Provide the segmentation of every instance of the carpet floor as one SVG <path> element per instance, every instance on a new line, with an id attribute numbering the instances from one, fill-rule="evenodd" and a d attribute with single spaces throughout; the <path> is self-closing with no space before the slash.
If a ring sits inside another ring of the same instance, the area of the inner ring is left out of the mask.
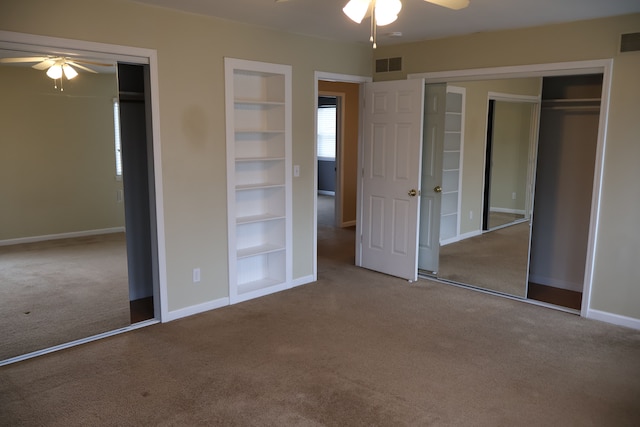
<path id="1" fill-rule="evenodd" d="M 529 236 L 529 224 L 525 222 L 499 229 L 440 247 L 440 258 L 438 278 L 469 285 L 523 298 L 527 297 L 527 279 Z"/>
<path id="2" fill-rule="evenodd" d="M 548 426 L 640 426 L 640 332 L 545 308 L 427 280 L 409 282 L 352 266 L 354 229 L 333 229 L 333 238 L 318 239 L 319 281 L 272 295 L 163 324 L 154 325 L 0 368 L 0 426 L 76 426 L 97 425 L 181 426 L 210 425 L 233 426 Z"/>
<path id="3" fill-rule="evenodd" d="M 126 252 L 124 233 L 111 234 L 0 247 L 0 360 L 6 359 L 123 327 L 130 324 Z"/>

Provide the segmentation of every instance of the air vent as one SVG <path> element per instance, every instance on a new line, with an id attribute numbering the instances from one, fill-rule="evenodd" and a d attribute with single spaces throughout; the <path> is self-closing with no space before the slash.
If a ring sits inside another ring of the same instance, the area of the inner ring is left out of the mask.
<path id="1" fill-rule="evenodd" d="M 384 58 L 376 60 L 375 69 L 376 73 L 379 73 L 395 71 L 402 71 L 402 57 L 395 57 L 393 58 Z"/>
<path id="2" fill-rule="evenodd" d="M 621 39 L 620 52 L 625 52 L 640 51 L 640 32 L 638 33 L 630 33 L 621 35 Z"/>
<path id="3" fill-rule="evenodd" d="M 402 69 L 402 58 L 400 57 L 395 57 L 393 58 L 389 58 L 389 71 L 401 71 Z"/>

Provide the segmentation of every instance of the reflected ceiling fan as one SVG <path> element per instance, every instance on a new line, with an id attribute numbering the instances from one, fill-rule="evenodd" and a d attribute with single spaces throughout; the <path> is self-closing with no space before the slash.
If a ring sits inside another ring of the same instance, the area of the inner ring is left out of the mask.
<path id="1" fill-rule="evenodd" d="M 343 12 L 353 21 L 360 24 L 365 17 L 371 16 L 371 33 L 370 40 L 376 49 L 377 26 L 382 26 L 387 25 L 395 21 L 402 8 L 401 0 L 349 0 L 345 7 L 343 8 Z M 465 8 L 469 5 L 469 0 L 424 0 L 424 1 L 454 10 L 459 10 Z M 277 3 L 291 1 L 289 0 L 275 0 Z"/>
<path id="2" fill-rule="evenodd" d="M 31 67 L 37 70 L 47 70 L 46 75 L 55 81 L 58 79 L 62 80 L 63 74 L 69 81 L 79 75 L 75 68 L 92 73 L 97 74 L 97 71 L 88 67 L 87 65 L 101 67 L 110 67 L 114 64 L 96 62 L 75 58 L 71 58 L 59 56 L 34 56 L 32 57 L 16 57 L 0 58 L 0 63 L 24 63 L 37 62 Z"/>

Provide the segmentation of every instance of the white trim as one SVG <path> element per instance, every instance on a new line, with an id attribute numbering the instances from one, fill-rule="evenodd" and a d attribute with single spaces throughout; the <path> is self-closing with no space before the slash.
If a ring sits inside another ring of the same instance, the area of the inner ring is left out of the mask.
<path id="1" fill-rule="evenodd" d="M 33 50 L 37 52 L 44 50 L 51 54 L 73 56 L 82 55 L 97 59 L 102 59 L 140 64 L 150 64 L 149 57 L 156 50 L 126 46 L 109 44 L 73 39 L 69 39 L 5 31 L 0 30 L 0 48 L 14 50 Z"/>
<path id="2" fill-rule="evenodd" d="M 352 220 L 350 221 L 346 221 L 341 224 L 341 227 L 345 228 L 350 227 L 357 225 L 357 221 L 356 220 Z"/>
<path id="3" fill-rule="evenodd" d="M 460 241 L 465 240 L 469 238 L 475 237 L 483 234 L 481 230 L 477 230 L 469 232 L 462 234 L 461 234 L 456 237 L 439 242 L 441 246 L 447 245 L 453 243 Z"/>
<path id="4" fill-rule="evenodd" d="M 524 215 L 526 214 L 526 210 L 516 209 L 505 208 L 495 207 L 490 207 L 489 211 L 491 212 L 502 213 L 519 214 Z"/>
<path id="5" fill-rule="evenodd" d="M 611 65 L 613 59 L 602 59 L 598 60 L 578 61 L 570 62 L 534 64 L 515 66 L 511 66 L 457 70 L 434 72 L 414 73 L 406 75 L 408 79 L 424 78 L 429 83 L 449 83 L 462 81 L 484 79 L 482 80 L 530 77 L 535 77 L 590 74 L 601 73 L 603 68 Z"/>
<path id="6" fill-rule="evenodd" d="M 541 95 L 535 96 L 514 94 L 488 91 L 488 98 L 492 100 L 507 102 L 514 102 L 523 103 L 521 102 L 537 103 L 541 102 Z"/>
<path id="7" fill-rule="evenodd" d="M 180 309 L 169 311 L 164 318 L 162 322 L 167 322 L 175 320 L 197 314 L 227 306 L 230 304 L 230 300 L 227 296 L 219 299 L 209 301 L 204 303 L 198 304 Z"/>
<path id="8" fill-rule="evenodd" d="M 624 316 L 602 311 L 599 310 L 589 309 L 585 317 L 590 319 L 595 320 L 601 321 L 620 326 L 622 326 L 638 330 L 640 330 L 640 319 Z"/>
<path id="9" fill-rule="evenodd" d="M 114 228 L 97 229 L 55 234 L 10 239 L 0 240 L 0 246 L 5 246 L 46 241 L 84 237 L 109 234 L 125 232 L 125 227 L 112 227 Z"/>
<path id="10" fill-rule="evenodd" d="M 168 312 L 168 308 L 166 252 L 162 175 L 159 90 L 157 51 L 152 49 L 101 43 L 4 31 L 0 31 L 0 48 L 10 49 L 44 51 L 71 56 L 81 54 L 102 59 L 149 65 L 152 133 L 153 145 L 154 178 L 156 221 L 157 255 L 158 280 L 154 290 L 154 303 L 156 307 L 160 306 L 160 312 L 156 311 L 156 316 L 163 322 Z"/>
<path id="11" fill-rule="evenodd" d="M 95 335 L 39 350 L 0 361 L 0 367 L 50 353 L 61 350 L 73 347 L 90 342 L 138 329 L 144 327 L 159 323 L 158 320 L 153 319 L 129 325 L 129 326 Z"/>
<path id="12" fill-rule="evenodd" d="M 595 267 L 597 242 L 600 216 L 600 207 L 602 192 L 604 167 L 609 110 L 610 94 L 612 82 L 612 78 L 613 58 L 604 64 L 600 113 L 594 170 L 592 200 L 590 219 L 590 225 L 587 248 L 581 311 L 582 316 L 588 316 L 591 304 L 591 297 L 593 282 L 593 271 Z"/>
<path id="13" fill-rule="evenodd" d="M 313 281 L 317 280 L 317 274 L 318 270 L 317 263 L 317 242 L 318 238 L 317 233 L 317 207 L 318 181 L 317 177 L 318 171 L 317 146 L 317 116 L 316 111 L 318 107 L 318 85 L 320 80 L 337 82 L 356 83 L 361 83 L 372 82 L 372 77 L 342 74 L 328 72 L 314 71 L 314 115 L 314 149 L 313 172 L 314 185 L 313 192 L 313 242 L 312 246 L 313 250 L 312 258 L 313 260 L 312 271 Z M 362 149 L 362 122 L 360 118 L 358 137 L 358 171 L 361 167 L 360 156 Z M 357 205 L 357 218 L 359 218 L 361 206 L 358 198 Z M 359 249 L 359 245 L 356 243 L 356 265 L 358 259 Z M 360 175 L 358 172 L 357 177 L 357 188 L 360 188 Z M 362 111 L 362 104 L 358 110 Z"/>
<path id="14" fill-rule="evenodd" d="M 292 288 L 304 285 L 311 283 L 315 281 L 313 275 L 306 275 L 308 276 L 303 276 L 299 278 L 293 280 L 291 284 L 291 288 Z"/>
<path id="15" fill-rule="evenodd" d="M 318 190 L 317 193 L 321 195 L 332 196 L 336 197 L 335 196 L 335 191 L 322 190 Z"/>

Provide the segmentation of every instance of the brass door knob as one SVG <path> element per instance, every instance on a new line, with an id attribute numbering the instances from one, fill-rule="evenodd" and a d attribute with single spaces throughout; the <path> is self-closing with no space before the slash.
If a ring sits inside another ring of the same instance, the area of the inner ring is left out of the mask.
<path id="1" fill-rule="evenodd" d="M 409 196 L 411 197 L 415 197 L 417 194 L 417 190 L 413 189 L 411 189 L 408 193 Z"/>
<path id="2" fill-rule="evenodd" d="M 437 186 L 433 188 L 434 192 L 439 193 L 443 192 L 442 191 L 442 190 L 441 186 Z"/>

